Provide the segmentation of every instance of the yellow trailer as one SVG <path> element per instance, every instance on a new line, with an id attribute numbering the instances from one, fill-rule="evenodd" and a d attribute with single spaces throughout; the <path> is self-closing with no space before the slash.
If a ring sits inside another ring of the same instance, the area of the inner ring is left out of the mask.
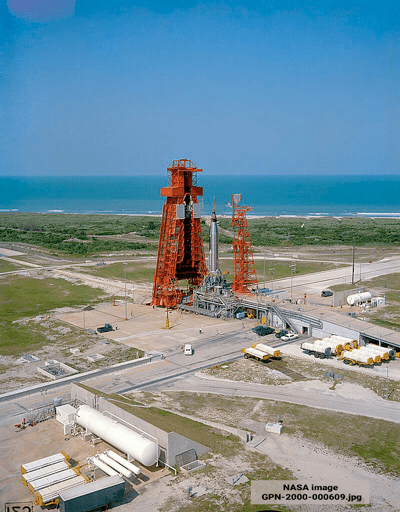
<path id="1" fill-rule="evenodd" d="M 263 352 L 252 347 L 248 347 L 250 348 L 245 348 L 241 349 L 241 352 L 244 353 L 244 357 L 247 358 L 251 357 L 261 361 L 265 361 L 271 358 L 272 356 Z"/>

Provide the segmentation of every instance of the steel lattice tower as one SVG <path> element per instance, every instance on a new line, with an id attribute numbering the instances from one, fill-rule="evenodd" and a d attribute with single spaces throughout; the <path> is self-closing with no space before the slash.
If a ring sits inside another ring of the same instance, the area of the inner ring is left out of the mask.
<path id="1" fill-rule="evenodd" d="M 247 220 L 246 212 L 251 211 L 251 207 L 241 206 L 238 205 L 241 199 L 241 194 L 232 194 L 232 220 L 233 236 L 234 272 L 234 281 L 232 287 L 234 291 L 245 293 L 250 292 L 250 285 L 257 285 L 257 279 Z"/>
<path id="2" fill-rule="evenodd" d="M 203 188 L 197 186 L 197 173 L 202 171 L 189 160 L 185 159 L 173 161 L 167 169 L 167 187 L 161 188 L 161 196 L 166 197 L 163 210 L 159 241 L 158 255 L 153 288 L 152 304 L 174 308 L 182 301 L 183 293 L 179 286 L 179 280 L 187 279 L 189 291 L 200 285 L 207 270 L 205 261 L 201 225 L 200 205 L 197 198 L 203 195 Z"/>

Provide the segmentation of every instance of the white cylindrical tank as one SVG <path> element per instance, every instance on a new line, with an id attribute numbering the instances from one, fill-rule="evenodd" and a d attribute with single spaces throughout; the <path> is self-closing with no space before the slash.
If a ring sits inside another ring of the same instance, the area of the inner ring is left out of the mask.
<path id="1" fill-rule="evenodd" d="M 373 358 L 368 354 L 360 352 L 360 350 L 355 349 L 355 350 L 343 352 L 342 356 L 346 359 L 350 359 L 356 361 L 356 362 L 371 365 L 373 364 Z"/>
<path id="2" fill-rule="evenodd" d="M 313 349 L 313 344 L 308 342 L 304 342 L 302 343 L 300 348 L 304 350 L 307 350 L 312 351 Z"/>
<path id="3" fill-rule="evenodd" d="M 301 349 L 321 354 L 326 354 L 324 355 L 329 356 L 331 355 L 331 351 L 329 347 L 324 346 L 317 343 L 313 343 L 305 342 L 301 344 Z"/>
<path id="4" fill-rule="evenodd" d="M 335 352 L 337 354 L 342 352 L 343 350 L 343 346 L 336 340 L 328 338 L 322 338 L 321 340 L 317 340 L 313 343 L 317 342 L 322 343 L 331 348 L 331 352 Z"/>
<path id="5" fill-rule="evenodd" d="M 261 343 L 258 343 L 253 347 L 257 350 L 261 350 L 259 351 L 264 352 L 272 356 L 277 358 L 280 357 L 280 351 L 269 346 L 265 344 Z"/>
<path id="6" fill-rule="evenodd" d="M 366 302 L 371 299 L 371 293 L 369 292 L 364 292 L 362 293 L 350 295 L 347 298 L 347 303 L 350 305 L 355 305 L 359 304 L 363 302 Z"/>
<path id="7" fill-rule="evenodd" d="M 91 457 L 93 458 L 87 459 L 91 462 L 96 466 L 100 468 L 103 471 L 110 476 L 115 476 L 119 474 L 113 469 L 106 464 L 95 457 Z"/>
<path id="8" fill-rule="evenodd" d="M 381 355 L 374 350 L 364 346 L 358 349 L 358 352 L 368 355 L 373 358 L 374 363 L 381 363 Z"/>
<path id="9" fill-rule="evenodd" d="M 159 448 L 156 443 L 146 438 L 122 424 L 110 418 L 105 416 L 98 411 L 86 405 L 81 405 L 76 412 L 75 419 L 77 423 L 118 449 L 127 454 L 145 466 L 151 466 L 157 462 L 159 455 Z"/>
<path id="10" fill-rule="evenodd" d="M 125 467 L 134 474 L 138 476 L 141 472 L 140 468 L 136 466 L 122 457 L 111 450 L 104 451 L 107 456 L 113 459 L 120 464 Z"/>
<path id="11" fill-rule="evenodd" d="M 314 349 L 320 353 L 324 353 L 326 356 L 330 356 L 331 354 L 331 347 L 326 344 L 320 340 L 316 340 L 313 344 L 313 346 L 316 348 Z"/>
<path id="12" fill-rule="evenodd" d="M 128 479 L 131 479 L 133 476 L 132 472 L 111 458 L 104 454 L 101 454 L 98 456 L 100 460 L 109 466 L 114 469 L 120 474 L 124 476 Z"/>
<path id="13" fill-rule="evenodd" d="M 330 338 L 331 339 L 341 344 L 342 346 L 345 350 L 349 350 L 351 348 L 356 348 L 358 343 L 357 340 L 337 335 L 331 335 Z"/>
<path id="14" fill-rule="evenodd" d="M 388 347 L 382 347 L 378 345 L 374 344 L 366 344 L 367 349 L 368 348 L 371 348 L 381 355 L 381 356 L 387 353 L 388 354 L 390 358 L 395 358 L 395 350 Z"/>

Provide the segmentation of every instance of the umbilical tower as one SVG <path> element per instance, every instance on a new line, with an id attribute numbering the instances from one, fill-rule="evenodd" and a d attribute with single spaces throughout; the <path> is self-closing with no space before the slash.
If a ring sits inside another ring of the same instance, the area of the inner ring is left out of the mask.
<path id="1" fill-rule="evenodd" d="M 161 188 L 161 196 L 166 198 L 163 209 L 156 269 L 154 277 L 152 304 L 169 308 L 174 308 L 181 302 L 184 292 L 179 286 L 179 280 L 187 280 L 188 290 L 191 291 L 200 285 L 207 270 L 205 261 L 201 225 L 201 215 L 198 197 L 203 196 L 203 188 L 197 186 L 197 173 L 202 171 L 189 160 L 185 159 L 172 161 L 167 170 L 167 187 Z"/>
<path id="2" fill-rule="evenodd" d="M 257 285 L 257 279 L 250 237 L 249 233 L 246 212 L 251 211 L 251 207 L 243 206 L 238 206 L 241 199 L 241 194 L 232 194 L 232 217 L 233 239 L 232 243 L 234 256 L 234 281 L 232 287 L 234 291 L 245 293 L 250 292 L 251 285 Z"/>

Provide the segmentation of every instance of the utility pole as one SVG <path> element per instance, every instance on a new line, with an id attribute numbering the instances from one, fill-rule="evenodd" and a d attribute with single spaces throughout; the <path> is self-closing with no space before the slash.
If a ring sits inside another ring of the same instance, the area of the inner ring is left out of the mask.
<path id="1" fill-rule="evenodd" d="M 275 268 L 270 268 L 269 270 L 272 277 L 272 283 L 271 287 L 272 285 L 270 296 L 271 294 L 271 302 L 272 304 L 273 296 L 273 287 L 274 279 L 273 275 L 274 277 L 274 272 Z"/>
<path id="2" fill-rule="evenodd" d="M 292 303 L 292 296 L 293 282 L 292 280 L 293 276 L 293 272 L 296 273 L 296 263 L 292 263 L 294 264 L 289 265 L 289 267 L 291 271 L 291 288 L 290 303 Z"/>
<path id="3" fill-rule="evenodd" d="M 127 295 L 126 284 L 127 286 L 126 279 L 126 263 L 124 263 L 124 267 L 125 285 L 125 321 L 127 321 Z"/>
<path id="4" fill-rule="evenodd" d="M 386 366 L 387 368 L 386 385 L 386 399 L 387 401 L 389 396 L 389 392 L 388 375 L 388 368 L 389 366 L 388 365 Z"/>
<path id="5" fill-rule="evenodd" d="M 266 277 L 265 279 L 266 269 L 266 263 L 265 258 L 266 254 L 265 253 L 265 249 L 264 251 L 264 276 L 263 274 L 264 279 L 262 280 L 264 280 L 264 284 L 263 286 L 265 289 L 265 281 Z"/>

